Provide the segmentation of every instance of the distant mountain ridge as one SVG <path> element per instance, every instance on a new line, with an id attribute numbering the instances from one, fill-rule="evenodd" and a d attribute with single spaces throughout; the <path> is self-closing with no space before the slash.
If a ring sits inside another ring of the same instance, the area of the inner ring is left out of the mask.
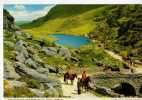
<path id="1" fill-rule="evenodd" d="M 82 13 L 86 12 L 95 8 L 98 8 L 104 5 L 56 5 L 55 7 L 51 8 L 51 10 L 44 16 L 34 20 L 30 23 L 28 23 L 21 25 L 21 27 L 26 28 L 31 28 L 39 26 L 43 24 L 47 21 L 53 19 L 59 18 L 63 18 L 75 15 L 78 15 Z"/>

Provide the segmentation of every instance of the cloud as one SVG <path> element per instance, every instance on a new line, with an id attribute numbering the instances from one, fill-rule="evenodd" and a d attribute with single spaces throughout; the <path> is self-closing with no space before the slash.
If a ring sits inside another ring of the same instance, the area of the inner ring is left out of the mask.
<path id="1" fill-rule="evenodd" d="M 23 5 L 18 5 L 20 4 L 16 5 L 15 4 L 14 8 L 19 11 L 24 10 L 25 10 L 25 6 Z"/>
<path id="2" fill-rule="evenodd" d="M 16 21 L 31 21 L 43 16 L 46 15 L 53 6 L 54 5 L 48 6 L 50 5 L 45 6 L 43 9 L 35 11 L 28 11 L 24 5 L 16 5 L 14 6 L 16 10 L 13 10 L 9 11 L 11 15 L 15 18 Z"/>

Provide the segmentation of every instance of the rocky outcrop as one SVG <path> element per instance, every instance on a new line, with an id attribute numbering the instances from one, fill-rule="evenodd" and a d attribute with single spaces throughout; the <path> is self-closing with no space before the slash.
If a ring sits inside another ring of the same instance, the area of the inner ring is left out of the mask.
<path id="1" fill-rule="evenodd" d="M 15 68 L 13 66 L 12 62 L 9 61 L 5 59 L 4 62 L 4 78 L 7 79 L 15 79 L 13 80 L 18 79 L 20 78 L 20 75 L 16 73 Z"/>
<path id="2" fill-rule="evenodd" d="M 4 9 L 3 11 L 4 13 L 3 14 L 3 18 L 4 22 L 3 25 L 4 27 L 3 28 L 10 31 L 14 29 L 14 18 L 10 15 L 8 11 Z"/>
<path id="3" fill-rule="evenodd" d="M 59 55 L 64 57 L 68 59 L 71 58 L 71 54 L 69 50 L 67 49 L 69 48 L 59 48 L 58 53 Z"/>
<path id="4" fill-rule="evenodd" d="M 42 49 L 47 55 L 52 56 L 57 55 L 57 49 L 53 47 L 43 47 Z"/>
<path id="5" fill-rule="evenodd" d="M 49 81 L 47 76 L 38 72 L 35 70 L 31 68 L 26 67 L 23 63 L 17 62 L 15 64 L 15 68 L 16 72 L 20 74 L 21 76 L 25 76 L 30 77 L 37 80 L 41 82 L 48 82 Z"/>
<path id="6" fill-rule="evenodd" d="M 52 56 L 59 56 L 63 57 L 67 59 L 70 59 L 71 58 L 71 54 L 69 50 L 67 48 L 59 47 L 61 48 L 53 47 L 43 47 L 42 49 L 47 55 Z"/>
<path id="7" fill-rule="evenodd" d="M 44 97 L 48 92 L 48 97 L 59 97 L 63 96 L 62 91 L 61 82 L 54 78 L 54 74 L 53 76 L 49 78 L 50 71 L 60 72 L 61 69 L 52 65 L 48 65 L 47 62 L 45 62 L 39 54 L 44 53 L 40 51 L 45 51 L 46 56 L 59 56 L 58 51 L 58 47 L 52 47 L 47 45 L 41 46 L 41 43 L 39 43 L 35 40 L 33 38 L 30 34 L 22 32 L 22 31 L 16 29 L 16 27 L 14 23 L 14 19 L 5 9 L 4 12 L 4 76 L 5 80 L 9 83 L 10 87 L 12 87 L 10 96 L 23 97 L 23 95 L 29 97 L 35 96 L 38 97 Z M 8 91 L 9 88 L 5 90 L 5 96 L 9 96 Z M 60 53 L 60 56 L 64 56 L 67 57 L 69 56 L 65 56 L 66 52 L 62 53 Z M 18 90 L 16 89 L 20 89 L 20 94 L 17 94 Z M 25 90 L 29 92 L 29 94 L 27 93 L 24 94 Z M 30 80 L 26 79 L 31 79 L 31 82 Z M 46 43 L 41 42 L 44 44 Z"/>

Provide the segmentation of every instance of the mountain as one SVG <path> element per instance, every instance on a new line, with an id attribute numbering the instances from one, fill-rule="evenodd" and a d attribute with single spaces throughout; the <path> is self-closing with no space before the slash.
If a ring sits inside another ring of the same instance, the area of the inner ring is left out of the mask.
<path id="1" fill-rule="evenodd" d="M 141 27 L 142 23 L 142 6 L 140 5 L 57 5 L 51 9 L 47 15 L 36 20 L 30 23 L 21 25 L 21 26 L 25 32 L 28 32 L 33 34 L 33 36 L 38 37 L 47 37 L 48 34 L 61 33 L 68 34 L 83 35 L 87 36 L 91 38 L 96 37 L 95 39 L 101 41 L 105 48 L 109 49 L 123 56 L 130 56 L 136 58 L 134 57 L 141 59 L 142 55 L 142 39 L 141 41 L 142 35 L 142 31 Z"/>
<path id="2" fill-rule="evenodd" d="M 40 18 L 28 24 L 25 24 L 21 25 L 21 28 L 24 28 L 24 31 L 29 32 L 36 36 L 40 36 L 42 34 L 43 37 L 48 34 L 58 33 L 75 34 L 85 34 L 89 32 L 94 28 L 93 24 L 94 24 L 93 18 L 95 17 L 93 16 L 101 15 L 105 9 L 109 9 L 114 6 L 94 5 L 58 5 L 54 7 L 53 7 L 46 16 Z"/>

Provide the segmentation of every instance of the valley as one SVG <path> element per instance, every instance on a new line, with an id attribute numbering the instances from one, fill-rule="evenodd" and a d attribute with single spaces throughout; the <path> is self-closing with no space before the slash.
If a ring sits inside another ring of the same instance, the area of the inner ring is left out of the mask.
<path id="1" fill-rule="evenodd" d="M 141 81 L 142 67 L 142 30 L 141 28 L 142 22 L 141 18 L 142 14 L 142 5 L 57 5 L 51 9 L 48 14 L 31 22 L 18 25 L 15 24 L 14 17 L 4 8 L 4 36 L 4 96 L 7 97 L 54 97 L 81 98 L 85 96 L 92 97 L 123 97 L 128 96 L 141 97 L 142 93 L 142 85 Z M 87 92 L 83 91 L 82 86 L 80 86 L 84 83 L 77 78 L 81 78 L 84 71 L 85 71 L 88 78 L 89 83 L 87 84 L 89 89 Z M 76 74 L 77 76 L 74 81 L 73 85 L 68 84 L 64 81 L 65 75 L 68 71 L 69 75 Z M 126 92 L 131 90 L 135 90 L 135 92 L 131 92 L 127 94 Z M 80 87 L 81 94 L 79 95 L 77 91 Z M 126 79 L 131 77 L 130 83 Z M 109 81 L 110 79 L 111 84 L 108 84 L 107 77 Z M 130 90 L 125 88 L 130 86 Z M 120 88 L 123 84 L 124 88 Z M 123 81 L 121 84 L 121 80 Z"/>

